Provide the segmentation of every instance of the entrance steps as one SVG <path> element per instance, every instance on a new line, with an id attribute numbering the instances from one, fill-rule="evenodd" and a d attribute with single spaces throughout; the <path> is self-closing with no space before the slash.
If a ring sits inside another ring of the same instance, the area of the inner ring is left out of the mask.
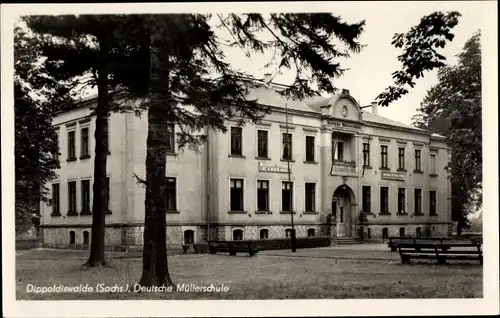
<path id="1" fill-rule="evenodd" d="M 341 245 L 346 244 L 362 244 L 368 242 L 365 240 L 360 238 L 354 237 L 337 237 L 337 244 Z"/>

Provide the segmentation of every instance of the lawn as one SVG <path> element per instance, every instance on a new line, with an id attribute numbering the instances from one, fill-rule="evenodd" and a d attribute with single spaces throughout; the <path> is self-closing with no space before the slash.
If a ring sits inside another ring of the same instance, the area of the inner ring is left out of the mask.
<path id="1" fill-rule="evenodd" d="M 81 266 L 88 256 L 88 251 L 47 250 L 39 249 L 19 252 L 16 258 L 16 299 L 72 300 L 129 299 L 335 299 L 356 298 L 482 298 L 482 267 L 476 263 L 439 265 L 432 263 L 418 263 L 404 266 L 400 263 L 398 254 L 387 251 L 318 248 L 298 250 L 295 254 L 288 251 L 264 251 L 253 257 L 201 254 L 176 254 L 169 257 L 170 272 L 175 284 L 194 284 L 198 286 L 224 286 L 227 292 L 164 292 L 150 293 L 124 292 L 102 293 L 91 292 L 34 294 L 26 292 L 27 284 L 43 287 L 56 285 L 73 286 L 81 284 L 94 287 L 101 283 L 107 286 L 133 286 L 140 279 L 142 262 L 139 254 L 129 255 L 117 252 L 108 254 L 112 268 L 93 268 L 82 270 Z"/>

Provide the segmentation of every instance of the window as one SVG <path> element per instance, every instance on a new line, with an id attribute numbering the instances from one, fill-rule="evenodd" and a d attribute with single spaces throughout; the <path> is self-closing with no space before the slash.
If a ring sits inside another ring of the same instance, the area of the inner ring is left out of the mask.
<path id="1" fill-rule="evenodd" d="M 417 227 L 416 230 L 416 238 L 420 238 L 421 236 L 421 227 Z"/>
<path id="2" fill-rule="evenodd" d="M 75 160 L 76 158 L 76 152 L 75 135 L 75 131 L 69 131 L 68 134 L 68 160 Z"/>
<path id="3" fill-rule="evenodd" d="M 292 234 L 292 230 L 290 229 L 285 229 L 285 236 L 287 237 L 291 237 Z"/>
<path id="4" fill-rule="evenodd" d="M 268 131 L 262 130 L 258 130 L 258 155 L 256 155 L 260 158 L 268 158 Z"/>
<path id="5" fill-rule="evenodd" d="M 269 211 L 269 181 L 257 180 L 257 210 L 260 211 Z"/>
<path id="6" fill-rule="evenodd" d="M 52 154 L 54 160 L 59 161 L 59 133 L 56 133 L 56 139 L 55 143 L 57 147 L 57 149 Z"/>
<path id="7" fill-rule="evenodd" d="M 402 214 L 406 213 L 406 199 L 405 195 L 406 189 L 404 188 L 398 188 L 398 213 Z"/>
<path id="8" fill-rule="evenodd" d="M 315 210 L 315 188 L 316 184 L 314 183 L 305 183 L 305 211 L 308 212 L 314 212 Z"/>
<path id="9" fill-rule="evenodd" d="M 307 233 L 308 237 L 314 237 L 315 235 L 315 229 L 313 228 L 309 228 L 311 229 L 308 229 Z"/>
<path id="10" fill-rule="evenodd" d="M 192 230 L 187 230 L 185 231 L 184 232 L 184 244 L 193 244 L 194 242 L 194 231 Z"/>
<path id="11" fill-rule="evenodd" d="M 343 142 L 337 142 L 337 159 L 338 161 L 342 161 L 344 160 L 343 155 L 344 151 Z"/>
<path id="12" fill-rule="evenodd" d="M 105 211 L 109 211 L 110 193 L 110 178 L 108 177 L 106 177 L 105 182 L 105 190 L 104 195 L 105 193 L 104 204 L 104 209 Z"/>
<path id="13" fill-rule="evenodd" d="M 288 133 L 283 133 L 282 138 L 283 138 L 282 143 L 283 141 L 283 160 L 292 160 L 292 134 Z"/>
<path id="14" fill-rule="evenodd" d="M 422 190 L 420 189 L 415 189 L 414 192 L 414 213 L 417 214 L 422 214 L 421 204 L 422 196 Z"/>
<path id="15" fill-rule="evenodd" d="M 268 239 L 269 237 L 269 230 L 267 229 L 261 229 L 260 232 L 260 239 Z"/>
<path id="16" fill-rule="evenodd" d="M 436 191 L 429 191 L 429 214 L 432 215 L 437 215 L 437 203 L 436 205 L 437 200 Z"/>
<path id="17" fill-rule="evenodd" d="M 230 210 L 233 211 L 243 211 L 243 180 L 241 179 L 230 179 Z"/>
<path id="18" fill-rule="evenodd" d="M 369 228 L 367 228 L 367 238 L 370 239 L 371 237 L 371 229 Z"/>
<path id="19" fill-rule="evenodd" d="M 81 213 L 89 213 L 90 211 L 90 180 L 82 180 L 81 183 L 81 205 L 82 203 L 81 209 Z"/>
<path id="20" fill-rule="evenodd" d="M 363 143 L 363 164 L 365 167 L 369 167 L 370 165 L 370 144 L 368 143 Z"/>
<path id="21" fill-rule="evenodd" d="M 388 146 L 384 145 L 382 145 L 381 148 L 381 168 L 388 168 Z"/>
<path id="22" fill-rule="evenodd" d="M 384 214 L 388 214 L 389 213 L 388 208 L 388 198 L 389 188 L 387 187 L 381 187 L 380 190 L 380 213 Z"/>
<path id="23" fill-rule="evenodd" d="M 437 173 L 436 160 L 436 156 L 435 154 L 431 154 L 430 157 L 430 174 L 432 175 L 436 175 Z"/>
<path id="24" fill-rule="evenodd" d="M 70 231 L 70 241 L 69 243 L 70 245 L 74 245 L 76 241 L 76 235 L 74 231 Z"/>
<path id="25" fill-rule="evenodd" d="M 385 227 L 383 228 L 382 229 L 382 238 L 384 239 L 388 239 L 389 237 L 388 230 L 389 229 Z"/>
<path id="26" fill-rule="evenodd" d="M 166 125 L 167 135 L 167 140 L 166 149 L 167 153 L 175 153 L 175 125 L 173 124 L 168 124 Z"/>
<path id="27" fill-rule="evenodd" d="M 363 186 L 362 189 L 362 208 L 363 212 L 367 213 L 371 213 L 371 187 L 369 186 Z"/>
<path id="28" fill-rule="evenodd" d="M 405 168 L 405 148 L 398 148 L 398 166 L 400 170 L 404 170 Z"/>
<path id="29" fill-rule="evenodd" d="M 168 177 L 167 176 L 166 185 L 166 210 L 169 211 L 177 211 L 176 198 L 176 178 Z"/>
<path id="30" fill-rule="evenodd" d="M 405 228 L 403 227 L 401 227 L 399 231 L 400 238 L 401 237 L 405 237 Z"/>
<path id="31" fill-rule="evenodd" d="M 89 245 L 90 240 L 89 239 L 89 232 L 87 231 L 83 231 L 83 245 Z"/>
<path id="32" fill-rule="evenodd" d="M 81 129 L 81 151 L 80 155 L 82 158 L 89 157 L 89 128 L 87 127 Z"/>
<path id="33" fill-rule="evenodd" d="M 52 203 L 51 201 L 52 209 L 52 214 L 55 215 L 60 215 L 60 185 L 57 183 L 52 185 Z"/>
<path id="34" fill-rule="evenodd" d="M 292 204 L 293 192 L 292 194 L 293 189 L 292 187 L 294 183 L 290 182 L 282 182 L 282 211 L 287 212 L 291 212 L 293 207 L 292 208 Z"/>
<path id="35" fill-rule="evenodd" d="M 421 151 L 420 149 L 416 149 L 415 152 L 415 170 L 417 171 L 421 171 Z"/>
<path id="36" fill-rule="evenodd" d="M 76 214 L 76 181 L 71 181 L 69 182 L 68 183 L 68 214 Z"/>
<path id="37" fill-rule="evenodd" d="M 242 128 L 240 127 L 231 127 L 231 155 L 241 156 L 242 154 Z"/>
<path id="38" fill-rule="evenodd" d="M 233 229 L 233 240 L 243 240 L 243 230 L 239 229 L 235 229 L 234 231 Z"/>
<path id="39" fill-rule="evenodd" d="M 306 161 L 309 162 L 314 162 L 315 160 L 315 137 L 313 136 L 306 136 Z"/>

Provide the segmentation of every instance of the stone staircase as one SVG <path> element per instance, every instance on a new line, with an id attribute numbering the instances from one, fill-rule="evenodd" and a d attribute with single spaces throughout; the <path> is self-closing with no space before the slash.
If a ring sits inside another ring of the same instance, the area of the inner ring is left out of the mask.
<path id="1" fill-rule="evenodd" d="M 367 242 L 367 241 L 360 238 L 354 237 L 338 237 L 337 240 L 337 244 L 341 245 L 350 244 L 362 244 Z"/>

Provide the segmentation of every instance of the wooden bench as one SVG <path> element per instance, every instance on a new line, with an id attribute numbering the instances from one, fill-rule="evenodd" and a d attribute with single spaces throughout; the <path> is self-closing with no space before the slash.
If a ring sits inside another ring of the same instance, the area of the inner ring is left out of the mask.
<path id="1" fill-rule="evenodd" d="M 436 259 L 439 264 L 446 264 L 446 260 L 479 260 L 481 265 L 483 264 L 483 256 L 480 244 L 467 243 L 461 244 L 445 244 L 419 243 L 415 244 L 409 243 L 399 243 L 397 247 L 403 264 L 409 264 L 411 259 Z"/>
<path id="2" fill-rule="evenodd" d="M 424 242 L 427 243 L 434 241 L 435 243 L 444 244 L 444 241 L 450 240 L 452 239 L 441 237 L 418 237 L 420 238 L 412 237 L 391 237 L 389 238 L 388 247 L 392 250 L 390 251 L 394 252 L 398 250 L 398 245 L 401 243 L 408 243 L 415 244 Z"/>
<path id="3" fill-rule="evenodd" d="M 255 255 L 259 251 L 255 244 L 251 242 L 245 241 L 208 241 L 209 248 L 210 254 L 216 254 L 217 252 L 228 253 L 232 256 L 236 256 L 237 253 L 247 253 L 251 256 Z"/>

